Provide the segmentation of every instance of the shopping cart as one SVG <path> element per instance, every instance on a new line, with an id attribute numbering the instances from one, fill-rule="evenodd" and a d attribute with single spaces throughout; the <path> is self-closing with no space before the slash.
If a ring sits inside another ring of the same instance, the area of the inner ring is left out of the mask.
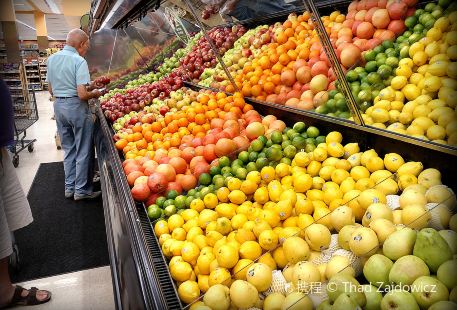
<path id="1" fill-rule="evenodd" d="M 23 98 L 16 97 L 13 101 L 14 115 L 14 120 L 15 136 L 13 145 L 10 148 L 10 150 L 13 154 L 13 163 L 14 167 L 18 167 L 19 163 L 19 153 L 26 149 L 30 152 L 33 152 L 34 148 L 34 142 L 36 142 L 36 139 L 28 140 L 26 138 L 26 130 L 31 126 L 38 120 L 38 116 L 37 105 L 34 90 L 29 90 Z"/>

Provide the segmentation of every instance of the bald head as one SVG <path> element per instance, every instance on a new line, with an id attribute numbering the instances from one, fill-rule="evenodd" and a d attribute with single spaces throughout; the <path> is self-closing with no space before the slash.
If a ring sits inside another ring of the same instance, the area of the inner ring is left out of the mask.
<path id="1" fill-rule="evenodd" d="M 72 30 L 67 34 L 66 43 L 66 44 L 73 47 L 78 50 L 78 51 L 80 55 L 84 55 L 86 53 L 88 46 L 86 43 L 87 42 L 89 38 L 87 34 L 82 30 L 77 28 Z"/>
<path id="2" fill-rule="evenodd" d="M 73 29 L 67 34 L 66 43 L 66 44 L 71 46 L 76 47 L 82 43 L 84 43 L 88 38 L 87 34 L 82 30 L 80 29 Z"/>

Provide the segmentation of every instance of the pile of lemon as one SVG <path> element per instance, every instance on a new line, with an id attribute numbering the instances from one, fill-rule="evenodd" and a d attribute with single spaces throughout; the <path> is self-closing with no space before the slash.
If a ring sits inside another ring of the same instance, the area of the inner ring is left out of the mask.
<path id="1" fill-rule="evenodd" d="M 234 280 L 246 281 L 254 286 L 257 293 L 269 289 L 272 279 L 271 272 L 319 256 L 321 251 L 329 247 L 332 232 L 339 232 L 346 226 L 351 226 L 356 222 L 369 225 L 371 221 L 363 221 L 368 208 L 373 215 L 378 210 L 389 210 L 387 198 L 402 191 L 410 193 L 401 200 L 404 205 L 424 199 L 426 188 L 441 184 L 441 174 L 435 169 L 424 169 L 420 162 L 406 162 L 399 154 L 389 153 L 382 158 L 373 150 L 361 152 L 357 143 L 342 144 L 342 135 L 338 132 L 332 132 L 327 135 L 325 143 L 319 144 L 313 152 L 298 152 L 290 164 L 280 163 L 276 167 L 266 166 L 259 171 L 250 171 L 244 181 L 233 177 L 227 179 L 226 185 L 200 199 L 193 200 L 189 208 L 155 223 L 154 228 L 164 255 L 170 259 L 169 267 L 172 278 L 177 282 L 179 298 L 186 303 L 191 303 L 213 286 L 220 284 L 230 287 Z M 392 224 L 415 223 L 418 217 L 423 217 L 422 225 L 427 225 L 430 218 L 424 204 L 412 213 L 390 211 Z M 437 193 L 433 199 L 425 202 L 438 202 L 447 198 L 451 191 Z M 356 245 L 348 249 L 361 256 L 365 250 Z M 325 266 L 319 269 L 316 265 L 314 271 L 319 270 L 324 277 L 318 280 L 325 281 Z M 369 228 L 378 242 L 374 229 Z M 255 274 L 251 267 L 262 271 Z"/>
<path id="2" fill-rule="evenodd" d="M 367 124 L 399 133 L 406 134 L 422 139 L 444 144 L 457 145 L 457 12 L 453 12 L 447 16 L 440 17 L 427 33 L 425 37 L 410 46 L 409 51 L 409 56 L 400 60 L 399 65 L 395 72 L 395 76 L 391 81 L 391 85 L 381 91 L 374 101 L 374 105 L 367 110 L 363 117 Z"/>

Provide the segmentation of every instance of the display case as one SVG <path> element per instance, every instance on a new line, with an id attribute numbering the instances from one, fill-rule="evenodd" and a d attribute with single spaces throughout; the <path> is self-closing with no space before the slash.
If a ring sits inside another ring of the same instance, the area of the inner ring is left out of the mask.
<path id="1" fill-rule="evenodd" d="M 382 156 L 391 153 L 401 154 L 406 161 L 421 162 L 424 167 L 437 169 L 442 172 L 442 183 L 455 190 L 457 186 L 454 176 L 457 168 L 449 164 L 455 160 L 457 151 L 454 147 L 406 135 L 401 131 L 388 131 L 378 122 L 370 122 L 370 113 L 377 113 L 378 103 L 384 99 L 378 98 L 371 111 L 369 107 L 393 81 L 386 75 L 393 72 L 396 49 L 385 43 L 381 43 L 385 57 L 374 70 L 369 48 L 363 54 L 351 53 L 354 58 L 350 61 L 341 56 L 345 48 L 337 49 L 341 43 L 349 52 L 354 44 L 359 49 L 372 39 L 363 39 L 362 29 L 356 40 L 351 27 L 351 38 L 344 36 L 343 23 L 351 15 L 351 1 L 332 2 L 328 1 L 300 2 L 278 8 L 276 2 L 271 4 L 275 9 L 266 7 L 258 10 L 264 16 L 238 15 L 239 20 L 225 20 L 221 18 L 216 26 L 207 28 L 193 9 L 191 1 L 182 1 L 190 4 L 187 12 L 203 30 L 190 38 L 179 48 L 172 47 L 182 39 L 175 37 L 176 29 L 172 29 L 163 18 L 164 11 L 158 10 L 124 29 L 102 29 L 91 35 L 91 48 L 87 57 L 93 76 L 107 75 L 120 81 L 124 78 L 131 81 L 119 83 L 119 89 L 112 88 L 109 93 L 100 99 L 100 105 L 97 109 L 97 129 L 96 144 L 102 184 L 104 207 L 116 304 L 118 308 L 174 309 L 189 307 L 178 298 L 178 283 L 173 280 L 168 267 L 169 259 L 163 253 L 160 240 L 154 229 L 156 222 L 148 218 L 149 200 L 139 203 L 134 201 L 123 165 L 131 159 L 147 157 L 160 150 L 149 137 L 143 152 L 129 152 L 118 140 L 127 139 L 119 136 L 133 118 L 131 129 L 139 123 L 146 126 L 163 126 L 176 120 L 163 118 L 171 109 L 175 114 L 180 108 L 177 102 L 167 106 L 170 101 L 184 99 L 169 99 L 170 94 L 185 85 L 201 93 L 188 95 L 189 102 L 199 100 L 205 90 L 220 91 L 222 98 L 237 93 L 243 94 L 245 102 L 262 115 L 273 115 L 284 122 L 291 129 L 297 121 L 320 129 L 320 137 L 333 131 L 343 133 L 345 143 L 358 143 L 362 151 L 372 149 Z M 373 188 L 397 180 L 397 174 L 393 173 L 380 182 L 373 184 Z M 156 67 L 160 60 L 172 56 L 174 60 Z M 387 28 L 375 38 L 392 35 Z M 189 34 L 200 30 L 188 23 Z M 382 66 L 385 61 L 393 65 L 391 71 Z M 172 46 L 167 52 L 160 54 L 162 46 Z M 335 48 L 334 55 L 322 45 Z M 157 123 L 146 118 L 157 115 Z M 232 107 L 223 105 L 230 114 Z M 398 45 L 400 54 L 405 45 Z M 308 137 L 316 144 L 316 137 Z M 369 44 L 380 44 L 377 39 Z M 142 129 L 136 126 L 136 132 L 140 133 Z M 363 65 L 364 71 L 356 68 Z"/>

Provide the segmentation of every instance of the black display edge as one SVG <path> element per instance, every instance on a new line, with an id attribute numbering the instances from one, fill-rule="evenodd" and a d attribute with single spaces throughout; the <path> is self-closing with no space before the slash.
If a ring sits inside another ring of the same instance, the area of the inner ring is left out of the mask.
<path id="1" fill-rule="evenodd" d="M 255 110 L 264 115 L 271 114 L 275 116 L 289 124 L 292 122 L 303 121 L 308 125 L 315 125 L 328 131 L 337 130 L 343 133 L 345 141 L 358 142 L 362 149 L 374 148 L 379 154 L 385 154 L 393 152 L 399 153 L 407 160 L 422 162 L 427 168 L 435 168 L 443 172 L 443 183 L 449 186 L 455 191 L 457 188 L 457 181 L 453 176 L 457 174 L 457 166 L 451 164 L 456 161 L 457 153 L 457 149 L 431 142 L 427 142 L 419 139 L 372 127 L 361 126 L 349 121 L 332 117 L 317 113 L 276 104 L 257 100 L 250 98 L 245 98 L 246 102 L 252 104 Z M 201 90 L 199 89 L 221 92 L 221 90 L 203 86 L 189 82 L 184 82 L 185 85 L 194 90 Z"/>
<path id="2" fill-rule="evenodd" d="M 141 225 L 145 223 L 144 217 L 139 216 L 138 206 L 134 202 L 123 170 L 121 161 L 112 139 L 113 134 L 99 106 L 96 111 L 95 142 L 100 173 L 107 238 L 113 285 L 113 290 L 116 309 L 169 309 L 170 304 L 176 304 L 176 300 L 165 300 L 164 296 L 169 296 L 168 288 L 163 286 L 161 279 L 154 267 L 155 260 L 147 249 L 154 245 L 146 238 L 144 229 Z M 174 294 L 171 298 L 175 298 L 180 306 L 179 298 Z"/>

